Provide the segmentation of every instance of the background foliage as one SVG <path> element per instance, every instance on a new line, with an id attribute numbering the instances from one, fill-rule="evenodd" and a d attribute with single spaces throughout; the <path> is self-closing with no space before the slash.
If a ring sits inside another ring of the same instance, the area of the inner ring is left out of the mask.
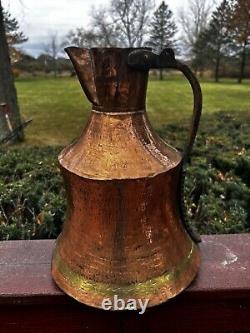
<path id="1" fill-rule="evenodd" d="M 56 236 L 60 229 L 65 209 L 65 194 L 63 189 L 62 182 L 56 162 L 56 156 L 59 149 L 51 148 L 36 148 L 30 147 L 21 150 L 17 148 L 6 151 L 1 151 L 0 166 L 0 240 L 17 239 L 51 238 Z"/>

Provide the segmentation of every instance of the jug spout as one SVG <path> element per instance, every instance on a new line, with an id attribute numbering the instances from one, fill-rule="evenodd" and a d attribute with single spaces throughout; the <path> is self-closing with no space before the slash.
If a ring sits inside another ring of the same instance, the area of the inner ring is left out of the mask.
<path id="1" fill-rule="evenodd" d="M 129 48 L 93 48 L 89 49 L 85 48 L 69 47 L 65 49 L 73 64 L 82 87 L 87 97 L 93 105 L 93 109 L 102 112 L 119 112 L 122 110 L 128 112 L 133 112 L 139 110 L 145 110 L 145 104 L 148 75 L 148 70 L 142 71 L 132 68 L 128 64 L 128 55 L 135 49 Z"/>
<path id="2" fill-rule="evenodd" d="M 72 47 L 68 47 L 64 49 L 66 53 L 67 53 L 71 60 L 79 80 L 82 87 L 86 95 L 90 102 L 94 105 L 98 105 L 98 103 L 95 83 L 94 78 L 93 68 L 90 50 L 85 48 Z"/>

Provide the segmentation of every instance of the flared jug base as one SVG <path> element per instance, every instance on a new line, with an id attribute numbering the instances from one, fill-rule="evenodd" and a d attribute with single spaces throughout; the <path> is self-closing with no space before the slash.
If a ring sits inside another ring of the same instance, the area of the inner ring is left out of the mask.
<path id="1" fill-rule="evenodd" d="M 126 305 L 129 300 L 136 300 L 137 304 L 137 308 L 139 311 L 140 304 L 147 302 L 147 307 L 152 307 L 160 304 L 174 297 L 183 291 L 194 279 L 198 271 L 200 264 L 200 251 L 198 246 L 194 243 L 188 257 L 183 259 L 181 263 L 174 269 L 165 273 L 161 276 L 152 278 L 142 282 L 124 285 L 117 285 L 93 281 L 86 278 L 70 268 L 70 266 L 64 261 L 62 259 L 56 249 L 55 249 L 52 261 L 52 276 L 56 283 L 64 292 L 78 301 L 92 307 L 99 308 L 103 308 L 104 300 L 109 300 L 110 304 L 112 303 L 109 310 L 115 310 L 113 299 L 122 299 Z"/>

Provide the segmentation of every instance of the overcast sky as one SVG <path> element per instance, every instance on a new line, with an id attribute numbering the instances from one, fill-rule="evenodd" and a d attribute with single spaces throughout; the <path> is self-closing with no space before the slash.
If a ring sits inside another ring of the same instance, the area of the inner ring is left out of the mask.
<path id="1" fill-rule="evenodd" d="M 29 39 L 29 40 L 23 47 L 27 53 L 30 53 L 35 56 L 42 52 L 42 45 L 46 44 L 46 40 L 49 34 L 56 32 L 60 38 L 65 35 L 69 30 L 76 27 L 87 26 L 89 22 L 90 14 L 92 5 L 105 5 L 110 1 L 106 0 L 42 0 L 2 0 L 3 6 L 11 12 L 18 20 L 21 28 Z M 175 13 L 178 9 L 178 8 L 186 4 L 187 0 L 167 0 L 165 1 Z M 156 7 L 163 0 L 155 0 Z"/>

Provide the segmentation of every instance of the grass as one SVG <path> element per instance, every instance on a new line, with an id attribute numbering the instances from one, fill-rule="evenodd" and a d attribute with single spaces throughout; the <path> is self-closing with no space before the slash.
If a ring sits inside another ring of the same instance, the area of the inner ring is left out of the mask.
<path id="1" fill-rule="evenodd" d="M 87 100 L 76 78 L 39 78 L 17 79 L 17 87 L 20 106 L 22 111 L 22 115 L 25 119 L 32 118 L 33 122 L 26 130 L 26 139 L 25 144 L 38 146 L 55 145 L 66 145 L 79 135 L 88 117 L 91 106 Z M 186 122 L 191 115 L 192 105 L 192 95 L 191 90 L 187 82 L 179 77 L 171 77 L 162 82 L 155 80 L 149 82 L 147 98 L 147 108 L 149 117 L 153 125 L 156 129 L 160 129 L 164 124 L 180 122 Z M 227 80 L 217 84 L 210 82 L 201 82 L 204 99 L 203 114 L 208 115 L 215 112 L 222 111 L 250 112 L 250 82 L 248 81 L 240 85 L 231 80 Z M 202 126 L 206 125 L 202 121 Z"/>

